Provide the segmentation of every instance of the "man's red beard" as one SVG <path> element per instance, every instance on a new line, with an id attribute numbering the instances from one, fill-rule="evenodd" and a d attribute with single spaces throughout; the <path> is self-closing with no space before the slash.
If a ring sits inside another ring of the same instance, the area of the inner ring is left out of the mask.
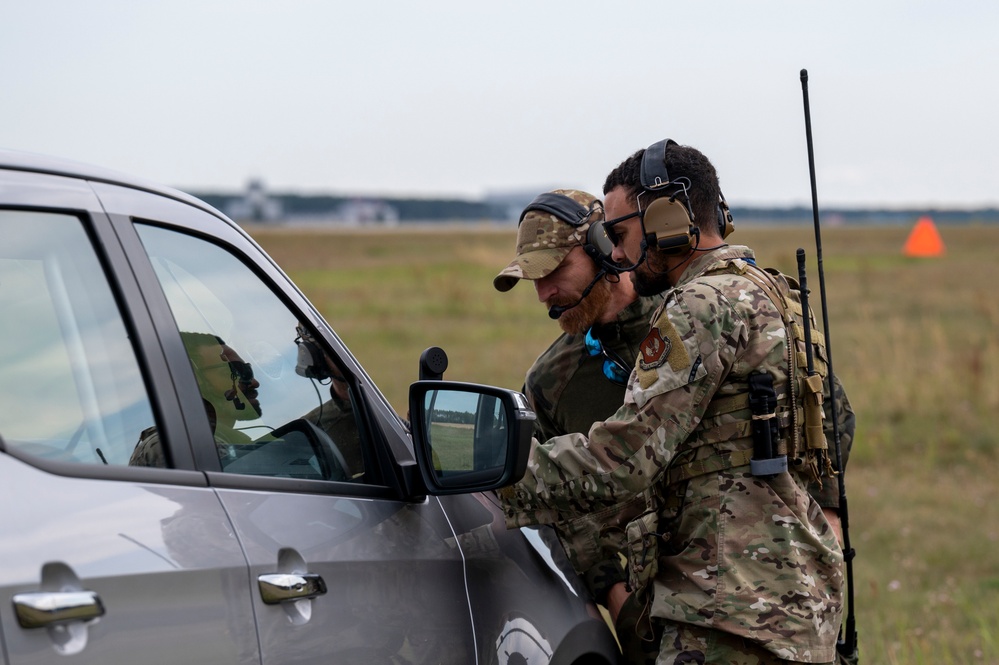
<path id="1" fill-rule="evenodd" d="M 565 311 L 558 319 L 559 325 L 565 333 L 572 335 L 583 334 L 600 319 L 610 299 L 610 285 L 605 279 L 601 279 L 594 286 L 590 293 L 577 305 Z M 546 301 L 545 305 L 549 308 L 553 306 L 570 306 L 579 298 L 578 294 L 573 296 L 557 298 Z"/>

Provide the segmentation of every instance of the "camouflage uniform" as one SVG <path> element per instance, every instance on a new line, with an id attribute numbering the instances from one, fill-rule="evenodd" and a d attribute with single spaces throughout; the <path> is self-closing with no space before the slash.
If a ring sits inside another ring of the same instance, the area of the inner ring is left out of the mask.
<path id="1" fill-rule="evenodd" d="M 537 415 L 534 434 L 543 440 L 572 432 L 586 432 L 594 421 L 611 415 L 623 402 L 625 387 L 609 380 L 602 374 L 603 357 L 595 358 L 588 353 L 583 335 L 562 334 L 535 362 L 527 374 L 524 391 Z M 558 268 L 573 248 L 585 246 L 591 224 L 603 222 L 602 202 L 592 195 L 578 190 L 558 189 L 538 197 L 537 201 L 553 194 L 570 199 L 581 207 L 573 212 L 567 205 L 566 211 L 557 215 L 549 209 L 527 206 L 519 222 L 515 258 L 494 279 L 494 287 L 502 293 L 511 289 L 522 279 L 540 280 Z M 610 351 L 629 364 L 637 356 L 639 342 L 647 331 L 652 316 L 661 300 L 661 296 L 636 300 L 620 312 L 612 323 L 592 325 L 594 336 Z"/>
<path id="2" fill-rule="evenodd" d="M 544 440 L 571 433 L 587 433 L 594 422 L 612 416 L 624 402 L 625 387 L 609 380 L 602 372 L 603 358 L 589 356 L 582 335 L 563 334 L 538 358 L 528 372 L 524 391 L 532 408 L 536 412 L 535 437 Z M 619 554 L 624 550 L 624 522 L 641 512 L 642 501 L 635 501 L 631 510 L 626 506 L 617 506 L 610 511 L 614 518 L 605 520 L 601 514 L 588 515 L 555 525 L 560 540 L 577 573 L 583 576 L 591 593 L 598 602 L 606 605 L 606 595 L 612 585 L 625 579 Z M 662 301 L 660 297 L 638 298 L 622 311 L 613 323 L 594 325 L 594 332 L 601 343 L 627 361 L 632 363 L 639 353 L 639 344 L 648 330 L 652 316 Z"/>
<path id="3" fill-rule="evenodd" d="M 717 643 L 733 640 L 778 659 L 817 663 L 832 662 L 842 610 L 843 556 L 838 542 L 818 503 L 805 491 L 807 469 L 830 473 L 824 450 L 806 450 L 800 440 L 802 401 L 797 383 L 802 373 L 794 363 L 795 382 L 789 381 L 789 356 L 797 359 L 798 344 L 788 349 L 788 328 L 772 298 L 750 276 L 761 271 L 750 266 L 754 254 L 746 247 L 728 247 L 695 257 L 670 291 L 643 345 L 621 409 L 605 422 L 593 424 L 588 436 L 572 434 L 533 445 L 527 474 L 520 483 L 501 492 L 508 526 L 563 522 L 609 511 L 641 498 L 649 510 L 626 524 L 630 582 L 634 591 L 628 603 L 646 609 L 660 637 L 659 662 L 703 662 L 713 647 L 732 652 L 736 647 Z M 792 460 L 788 472 L 766 479 L 752 476 L 748 462 L 752 455 L 751 414 L 745 400 L 749 374 L 756 369 L 769 372 L 777 389 L 781 442 Z M 784 306 L 797 295 L 785 292 Z"/>
<path id="4" fill-rule="evenodd" d="M 562 334 L 536 361 L 528 372 L 523 390 L 536 414 L 535 436 L 543 440 L 570 433 L 586 433 L 595 421 L 611 416 L 624 403 L 625 387 L 609 380 L 603 373 L 603 357 L 593 357 L 587 351 L 583 335 Z M 538 280 L 555 271 L 574 247 L 585 246 L 590 225 L 603 221 L 602 203 L 592 195 L 578 190 L 558 189 L 549 193 L 570 198 L 590 214 L 568 220 L 548 210 L 527 206 L 519 222 L 515 258 L 494 279 L 494 287 L 502 293 L 511 289 L 522 279 Z M 624 578 L 619 553 L 624 550 L 623 523 L 639 511 L 617 507 L 613 512 L 618 523 L 600 521 L 601 515 L 588 515 L 555 525 L 564 547 L 577 572 L 585 578 L 594 597 L 601 603 L 609 587 Z M 608 350 L 616 354 L 626 363 L 631 363 L 638 356 L 638 347 L 662 298 L 637 298 L 620 312 L 613 323 L 593 325 L 593 333 Z M 616 540 L 610 537 L 611 532 L 619 535 Z"/>

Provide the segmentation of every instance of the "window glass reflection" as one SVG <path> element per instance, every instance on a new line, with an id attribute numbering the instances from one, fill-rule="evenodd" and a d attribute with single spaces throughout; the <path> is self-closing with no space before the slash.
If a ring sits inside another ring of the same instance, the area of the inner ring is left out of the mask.
<path id="1" fill-rule="evenodd" d="M 103 465 L 126 465 L 140 432 L 154 422 L 145 386 L 127 330 L 108 282 L 79 217 L 43 212 L 0 210 L 0 312 L 0 384 L 5 388 L 0 404 L 0 435 L 8 446 L 45 459 Z"/>
<path id="2" fill-rule="evenodd" d="M 442 477 L 458 472 L 482 471 L 501 468 L 505 460 L 508 428 L 506 414 L 501 401 L 495 397 L 459 391 L 438 390 L 427 392 L 424 405 L 425 428 L 430 444 L 435 468 Z"/>
<path id="3" fill-rule="evenodd" d="M 136 225 L 167 298 L 185 346 L 212 429 L 212 437 L 224 471 L 251 475 L 362 482 L 371 465 L 367 463 L 354 408 L 355 397 L 348 377 L 340 365 L 265 282 L 235 255 L 208 240 L 150 225 Z M 137 450 L 137 464 L 161 465 L 162 449 L 155 431 Z"/>

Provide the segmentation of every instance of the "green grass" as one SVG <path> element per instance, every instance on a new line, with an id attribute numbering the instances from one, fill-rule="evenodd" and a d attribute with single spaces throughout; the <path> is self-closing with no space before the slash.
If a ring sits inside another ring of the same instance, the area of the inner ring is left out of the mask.
<path id="1" fill-rule="evenodd" d="M 471 426 L 441 423 L 432 423 L 430 430 L 430 438 L 433 443 L 434 454 L 438 456 L 435 464 L 445 471 L 474 470 L 474 465 L 469 443 Z"/>
<path id="2" fill-rule="evenodd" d="M 855 579 L 861 654 L 864 663 L 999 663 L 999 322 L 999 227 L 940 227 L 948 251 L 942 258 L 913 260 L 900 255 L 909 228 L 830 228 L 822 230 L 834 368 L 844 382 L 858 417 L 857 437 L 847 476 L 852 540 L 856 550 Z M 320 309 L 398 410 L 406 412 L 408 385 L 417 378 L 419 354 L 428 346 L 442 346 L 450 357 L 446 378 L 520 388 L 527 368 L 560 331 L 538 303 L 532 285 L 525 282 L 504 295 L 493 290 L 492 277 L 513 257 L 514 229 L 371 232 L 305 231 L 260 229 L 251 232 Z M 795 248 L 806 248 L 813 307 L 818 310 L 819 285 L 812 227 L 791 228 L 739 228 L 731 240 L 753 246 L 761 263 L 796 275 Z"/>

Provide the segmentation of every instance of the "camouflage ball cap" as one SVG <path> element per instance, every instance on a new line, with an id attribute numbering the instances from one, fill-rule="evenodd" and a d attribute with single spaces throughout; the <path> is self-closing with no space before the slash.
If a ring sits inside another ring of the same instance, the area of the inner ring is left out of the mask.
<path id="1" fill-rule="evenodd" d="M 558 266 L 573 247 L 585 244 L 588 230 L 592 224 L 603 221 L 603 202 L 590 194 L 579 190 L 557 189 L 537 197 L 523 212 L 518 229 L 516 255 L 509 265 L 494 278 L 494 286 L 498 291 L 505 292 L 513 288 L 520 279 L 537 280 L 549 274 Z M 558 214 L 552 210 L 563 211 Z"/>

